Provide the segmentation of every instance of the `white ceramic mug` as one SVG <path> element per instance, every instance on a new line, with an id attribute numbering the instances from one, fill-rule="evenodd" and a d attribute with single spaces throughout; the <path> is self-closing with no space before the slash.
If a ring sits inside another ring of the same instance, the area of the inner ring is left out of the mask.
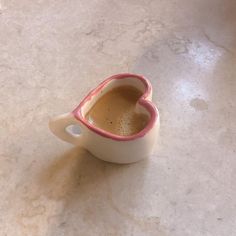
<path id="1" fill-rule="evenodd" d="M 159 127 L 159 114 L 157 109 L 151 101 L 152 97 L 152 88 L 150 82 L 142 76 L 133 74 L 120 74 L 109 77 L 88 94 L 74 111 L 56 117 L 49 122 L 49 127 L 54 134 L 63 140 L 72 144 L 82 146 L 95 156 L 105 161 L 116 163 L 129 163 L 136 162 L 149 156 L 152 154 L 158 133 Z M 128 136 L 122 136 L 111 133 L 94 126 L 85 119 L 85 115 L 102 95 L 107 92 L 116 87 L 122 86 L 123 85 L 130 85 L 140 90 L 143 94 L 138 100 L 135 108 L 137 112 L 144 113 L 149 116 L 149 121 L 145 128 L 138 133 Z M 79 133 L 68 130 L 70 125 L 79 125 Z"/>

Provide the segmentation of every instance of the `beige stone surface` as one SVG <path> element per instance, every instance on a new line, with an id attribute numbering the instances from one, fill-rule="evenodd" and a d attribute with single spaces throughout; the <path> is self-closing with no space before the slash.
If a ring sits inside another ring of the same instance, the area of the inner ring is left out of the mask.
<path id="1" fill-rule="evenodd" d="M 123 0 L 119 1 L 99 0 L 0 0 L 0 184 L 0 236 L 131 236 L 236 236 L 236 230 L 236 0 Z M 154 89 L 154 101 L 160 110 L 161 118 L 161 131 L 154 155 L 145 161 L 130 165 L 116 165 L 103 162 L 93 157 L 85 151 L 72 146 L 59 140 L 49 132 L 48 121 L 51 117 L 72 110 L 89 91 L 105 78 L 118 72 L 131 72 L 143 74 L 150 79 Z"/>

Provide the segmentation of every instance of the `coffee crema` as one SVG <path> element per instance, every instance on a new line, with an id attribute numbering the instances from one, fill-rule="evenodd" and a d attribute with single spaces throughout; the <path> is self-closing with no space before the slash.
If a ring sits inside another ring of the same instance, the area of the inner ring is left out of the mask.
<path id="1" fill-rule="evenodd" d="M 88 122 L 97 127 L 104 130 L 117 135 L 126 136 L 132 135 L 137 133 L 144 129 L 148 122 L 149 118 L 148 114 L 143 114 L 135 112 L 135 107 L 138 100 L 142 95 L 141 91 L 132 86 L 123 86 L 117 87 L 111 90 L 106 93 L 100 98 L 98 100 L 87 113 L 85 117 L 88 121 Z"/>

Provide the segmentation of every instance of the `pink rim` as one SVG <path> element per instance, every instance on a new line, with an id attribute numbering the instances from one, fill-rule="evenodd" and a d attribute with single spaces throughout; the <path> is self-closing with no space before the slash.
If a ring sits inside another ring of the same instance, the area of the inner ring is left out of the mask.
<path id="1" fill-rule="evenodd" d="M 154 125 L 158 116 L 158 111 L 154 104 L 146 99 L 150 93 L 151 93 L 152 89 L 150 82 L 144 77 L 140 75 L 125 73 L 124 74 L 120 74 L 114 75 L 108 78 L 101 83 L 86 96 L 79 105 L 79 106 L 74 109 L 72 113 L 74 114 L 75 118 L 79 120 L 81 122 L 87 127 L 91 130 L 104 137 L 119 141 L 127 141 L 136 139 L 144 136 Z M 133 135 L 127 136 L 122 136 L 111 133 L 94 126 L 87 121 L 82 115 L 81 113 L 81 109 L 86 102 L 88 101 L 95 95 L 105 86 L 112 80 L 120 79 L 124 79 L 128 77 L 132 77 L 141 80 L 145 86 L 145 90 L 143 94 L 138 101 L 139 105 L 140 104 L 148 110 L 151 116 L 149 122 L 145 128 L 138 133 Z"/>

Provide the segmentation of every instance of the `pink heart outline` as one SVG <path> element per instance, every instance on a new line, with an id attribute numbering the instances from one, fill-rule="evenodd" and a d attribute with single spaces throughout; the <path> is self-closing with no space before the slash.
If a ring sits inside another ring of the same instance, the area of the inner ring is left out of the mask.
<path id="1" fill-rule="evenodd" d="M 88 128 L 98 134 L 104 137 L 112 139 L 118 141 L 128 141 L 143 137 L 143 136 L 151 130 L 155 123 L 159 115 L 158 111 L 156 107 L 153 102 L 147 100 L 148 95 L 152 92 L 152 87 L 150 83 L 144 76 L 140 75 L 133 74 L 127 73 L 123 73 L 121 74 L 117 74 L 110 77 L 109 77 L 99 84 L 95 89 L 91 90 L 88 94 L 81 102 L 72 112 L 76 119 L 77 119 L 81 122 Z M 130 77 L 138 79 L 142 81 L 145 86 L 145 90 L 143 94 L 139 99 L 137 102 L 138 103 L 144 107 L 150 114 L 150 119 L 148 123 L 145 128 L 138 133 L 133 135 L 127 136 L 122 136 L 111 133 L 99 128 L 94 126 L 91 124 L 82 116 L 81 109 L 85 103 L 92 99 L 93 96 L 95 95 L 112 80 L 120 79 L 124 79 L 128 77 Z"/>

